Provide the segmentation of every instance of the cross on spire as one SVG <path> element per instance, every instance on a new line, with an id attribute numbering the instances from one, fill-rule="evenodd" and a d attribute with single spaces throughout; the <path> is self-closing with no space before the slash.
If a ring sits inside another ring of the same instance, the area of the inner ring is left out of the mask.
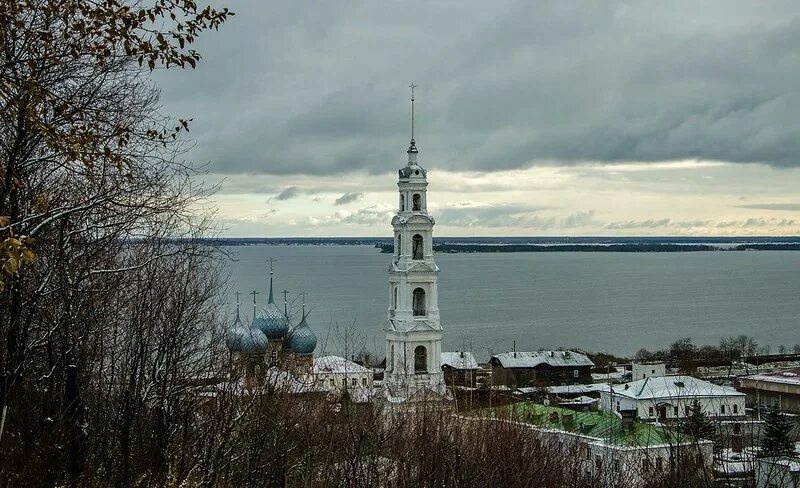
<path id="1" fill-rule="evenodd" d="M 270 283 L 269 290 L 268 303 L 274 304 L 273 291 L 273 273 L 274 275 L 273 265 L 276 260 L 271 257 L 265 260 L 268 262 L 270 267 Z"/>
<path id="2" fill-rule="evenodd" d="M 414 133 L 415 116 L 414 109 L 414 104 L 415 100 L 414 89 L 418 86 L 412 82 L 409 86 L 411 90 L 411 138 L 409 147 L 407 152 L 409 156 L 409 165 L 416 163 L 416 155 L 418 151 L 415 144 Z"/>
<path id="3" fill-rule="evenodd" d="M 412 81 L 409 87 L 411 90 L 411 141 L 413 146 L 414 140 L 414 103 L 415 99 L 414 90 L 417 85 Z"/>
<path id="4" fill-rule="evenodd" d="M 256 317 L 256 306 L 257 308 L 256 301 L 256 295 L 261 294 L 255 290 L 254 289 L 251 293 L 253 296 L 253 319 L 257 318 Z"/>

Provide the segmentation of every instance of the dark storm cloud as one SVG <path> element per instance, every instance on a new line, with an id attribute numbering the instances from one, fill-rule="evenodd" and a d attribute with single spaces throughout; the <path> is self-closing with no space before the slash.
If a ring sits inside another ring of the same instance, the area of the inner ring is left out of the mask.
<path id="1" fill-rule="evenodd" d="M 350 172 L 380 173 L 402 164 L 408 137 L 408 81 L 418 82 L 418 141 L 424 166 L 477 172 L 525 167 L 536 164 L 578 164 L 585 161 L 617 162 L 698 159 L 747 163 L 761 162 L 777 167 L 800 166 L 797 115 L 800 108 L 800 18 L 794 1 L 697 3 L 557 2 L 477 2 L 441 5 L 425 2 L 294 5 L 251 1 L 231 4 L 238 14 L 217 33 L 205 35 L 197 47 L 205 56 L 197 72 L 158 74 L 167 111 L 195 118 L 192 132 L 198 143 L 191 158 L 210 162 L 213 172 L 234 173 L 346 175 Z"/>
<path id="2" fill-rule="evenodd" d="M 288 200 L 296 197 L 300 194 L 300 190 L 296 187 L 288 187 L 284 189 L 274 197 L 275 200 L 282 201 Z"/>
<path id="3" fill-rule="evenodd" d="M 347 192 L 342 195 L 334 201 L 334 205 L 343 205 L 354 202 L 360 200 L 364 197 L 364 193 L 358 192 Z"/>

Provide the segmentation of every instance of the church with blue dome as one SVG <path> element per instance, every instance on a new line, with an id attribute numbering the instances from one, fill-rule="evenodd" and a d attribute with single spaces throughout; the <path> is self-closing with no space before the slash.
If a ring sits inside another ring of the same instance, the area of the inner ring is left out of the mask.
<path id="1" fill-rule="evenodd" d="M 270 259 L 270 268 L 269 291 L 266 305 L 259 310 L 255 298 L 257 292 L 253 292 L 253 318 L 249 325 L 244 323 L 241 317 L 238 296 L 235 319 L 226 332 L 226 344 L 229 350 L 238 360 L 246 380 L 251 383 L 256 380 L 266 368 L 276 368 L 305 374 L 312 368 L 313 354 L 317 345 L 317 337 L 309 323 L 303 302 L 301 319 L 296 325 L 292 325 L 285 291 L 284 296 L 283 310 L 274 301 L 274 271 Z"/>

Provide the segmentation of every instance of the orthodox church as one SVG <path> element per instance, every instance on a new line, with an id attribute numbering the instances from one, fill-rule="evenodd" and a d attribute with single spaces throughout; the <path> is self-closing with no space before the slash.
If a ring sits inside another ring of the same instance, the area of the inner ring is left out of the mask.
<path id="1" fill-rule="evenodd" d="M 254 316 L 250 325 L 245 325 L 241 319 L 237 294 L 237 306 L 235 319 L 226 336 L 227 348 L 236 356 L 246 382 L 253 384 L 259 379 L 266 368 L 276 368 L 302 374 L 308 373 L 312 367 L 314 351 L 317 345 L 317 337 L 307 322 L 308 315 L 303 302 L 302 318 L 297 325 L 292 326 L 288 312 L 288 304 L 285 296 L 283 311 L 278 307 L 274 299 L 273 286 L 274 272 L 271 266 L 268 301 L 265 307 L 258 312 L 254 296 Z"/>
<path id="2" fill-rule="evenodd" d="M 386 356 L 383 385 L 383 397 L 394 403 L 450 399 L 450 393 L 446 387 L 441 366 L 442 334 L 438 303 L 438 277 L 439 269 L 434 260 L 432 235 L 435 222 L 427 210 L 427 171 L 418 163 L 418 151 L 414 137 L 414 86 L 412 82 L 411 89 L 411 139 L 407 153 L 408 163 L 399 170 L 398 189 L 398 209 L 391 222 L 394 239 L 394 251 L 388 272 L 388 316 L 384 327 Z M 273 367 L 302 376 L 314 376 L 313 353 L 317 344 L 317 337 L 308 325 L 305 310 L 299 323 L 294 327 L 290 324 L 285 297 L 283 311 L 275 304 L 273 292 L 273 272 L 271 267 L 268 302 L 260 313 L 256 313 L 254 301 L 254 318 L 250 326 L 245 325 L 240 318 L 238 304 L 236 318 L 228 336 L 228 348 L 239 356 L 245 378 L 255 382 L 262 367 Z"/>

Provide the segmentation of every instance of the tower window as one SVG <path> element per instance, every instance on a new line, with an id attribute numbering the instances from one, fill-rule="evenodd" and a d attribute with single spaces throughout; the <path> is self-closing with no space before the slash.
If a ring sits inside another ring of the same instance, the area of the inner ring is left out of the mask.
<path id="1" fill-rule="evenodd" d="M 402 236 L 400 235 L 398 235 L 397 240 L 397 246 L 396 253 L 398 257 L 401 255 L 402 255 Z"/>
<path id="2" fill-rule="evenodd" d="M 425 292 L 422 288 L 416 288 L 413 292 L 413 316 L 426 316 Z"/>
<path id="3" fill-rule="evenodd" d="M 421 195 L 419 194 L 414 194 L 412 198 L 412 210 L 415 211 L 420 211 L 421 209 Z"/>
<path id="4" fill-rule="evenodd" d="M 400 196 L 400 212 L 405 211 L 405 197 L 402 193 Z"/>
<path id="5" fill-rule="evenodd" d="M 423 238 L 420 234 L 415 234 L 412 239 L 413 246 L 413 260 L 420 260 L 424 259 Z"/>
<path id="6" fill-rule="evenodd" d="M 397 305 L 397 288 L 396 284 L 393 288 L 392 303 L 392 308 L 395 309 L 396 309 Z"/>
<path id="7" fill-rule="evenodd" d="M 416 347 L 414 353 L 414 357 L 415 373 L 427 373 L 427 351 L 425 347 L 421 345 Z"/>

